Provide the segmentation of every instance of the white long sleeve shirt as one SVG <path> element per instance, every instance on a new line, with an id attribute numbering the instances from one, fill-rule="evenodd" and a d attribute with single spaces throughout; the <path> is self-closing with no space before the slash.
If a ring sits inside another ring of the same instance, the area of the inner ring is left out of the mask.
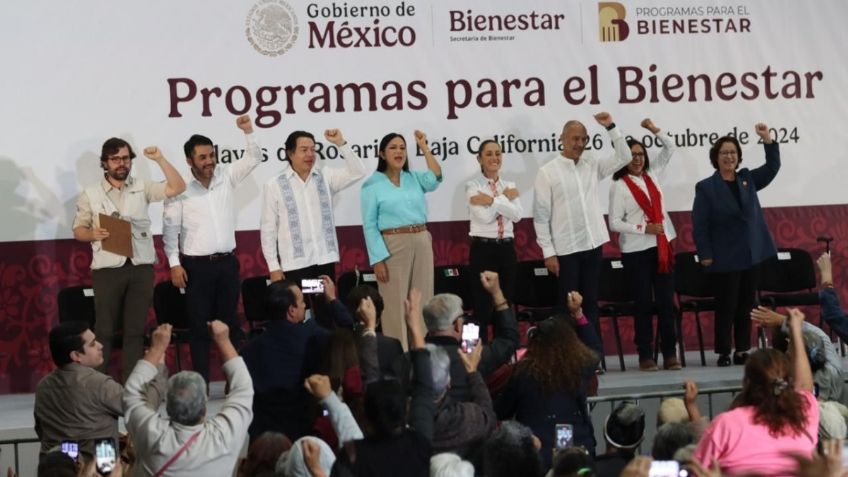
<path id="1" fill-rule="evenodd" d="M 560 256 L 595 249 L 608 241 L 609 237 L 599 200 L 598 187 L 599 182 L 630 162 L 632 157 L 622 132 L 616 127 L 608 131 L 615 150 L 612 156 L 600 158 L 593 152 L 584 152 L 577 163 L 559 154 L 540 168 L 535 181 L 533 210 L 534 226 L 538 243 L 545 257 Z"/>
<path id="2" fill-rule="evenodd" d="M 503 238 L 514 238 L 514 223 L 521 220 L 523 213 L 520 197 L 510 200 L 502 193 L 506 188 L 516 188 L 515 183 L 510 181 L 506 181 L 499 178 L 495 185 L 498 193 L 492 204 L 487 206 L 477 205 L 471 205 L 469 199 L 481 192 L 492 197 L 493 194 L 489 179 L 482 175 L 466 183 L 466 201 L 468 205 L 470 221 L 470 236 L 498 239 L 498 226 L 497 219 L 498 215 L 503 216 Z"/>
<path id="3" fill-rule="evenodd" d="M 609 212 L 609 219 L 610 231 L 619 232 L 619 243 L 622 254 L 643 251 L 657 246 L 657 237 L 646 233 L 647 218 L 642 209 L 638 204 L 623 178 L 613 182 L 610 189 Z M 670 135 L 666 134 L 661 139 L 664 146 L 655 159 L 650 159 L 650 169 L 642 174 L 649 174 L 657 186 L 662 197 L 661 181 L 665 169 L 675 151 L 674 140 Z M 669 242 L 676 237 L 675 229 L 671 221 L 663 199 L 663 225 L 665 233 Z M 650 198 L 648 190 L 643 177 L 631 176 L 632 181 Z"/>
<path id="4" fill-rule="evenodd" d="M 301 269 L 310 266 L 339 261 L 338 245 L 335 236 L 335 225 L 332 209 L 322 211 L 319 189 L 324 187 L 333 202 L 336 193 L 348 187 L 366 175 L 364 164 L 348 144 L 339 148 L 345 163 L 345 168 L 320 168 L 314 167 L 305 181 L 301 179 L 288 163 L 284 163 L 283 171 L 265 184 L 263 192 L 263 202 L 260 223 L 260 235 L 262 250 L 269 271 L 281 270 L 286 271 Z M 284 200 L 280 181 L 286 181 L 291 194 L 291 201 Z M 327 240 L 328 234 L 332 234 L 332 241 Z M 328 220 L 323 217 L 326 211 Z"/>
<path id="5" fill-rule="evenodd" d="M 260 162 L 263 153 L 258 147 L 252 134 L 246 135 L 247 147 L 243 158 L 231 164 L 218 165 L 215 170 L 208 189 L 192 176 L 186 177 L 187 189 L 181 194 L 165 201 L 163 216 L 163 234 L 164 250 L 170 267 L 180 265 L 179 253 L 190 256 L 203 256 L 218 253 L 232 252 L 236 246 L 235 236 L 236 210 L 235 189 L 256 167 Z"/>

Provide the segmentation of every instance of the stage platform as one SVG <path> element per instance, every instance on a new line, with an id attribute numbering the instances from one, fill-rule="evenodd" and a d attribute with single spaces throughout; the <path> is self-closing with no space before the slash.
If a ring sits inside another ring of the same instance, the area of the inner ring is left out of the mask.
<path id="1" fill-rule="evenodd" d="M 618 396 L 632 396 L 640 394 L 673 391 L 682 391 L 682 384 L 685 379 L 693 379 L 702 390 L 741 386 L 742 366 L 733 366 L 721 368 L 715 366 L 716 356 L 709 349 L 706 354 L 707 366 L 701 366 L 698 351 L 691 351 L 686 354 L 687 367 L 677 371 L 642 372 L 638 370 L 638 359 L 636 355 L 625 355 L 626 372 L 619 371 L 617 355 L 607 356 L 608 371 L 599 377 L 599 398 L 603 400 Z M 33 415 L 34 394 L 0 395 L 0 441 L 35 438 Z M 21 475 L 34 475 L 38 449 L 37 443 L 19 445 L 19 455 Z M 603 452 L 603 422 L 612 405 L 605 401 L 595 405 L 592 413 L 598 441 L 597 452 Z M 655 417 L 660 398 L 645 398 L 638 401 L 646 412 L 647 430 L 646 442 L 650 442 L 655 432 Z M 216 413 L 223 403 L 224 395 L 224 382 L 212 382 L 209 406 L 211 414 Z M 0 470 L 14 464 L 14 451 L 12 445 L 2 445 L 0 456 Z M 725 410 L 732 396 L 729 392 L 713 395 L 712 406 L 715 413 Z M 703 414 L 709 415 L 710 403 L 706 396 L 701 396 L 699 401 Z M 843 368 L 848 369 L 848 360 L 843 359 Z M 643 447 L 642 451 L 648 453 L 651 449 Z"/>

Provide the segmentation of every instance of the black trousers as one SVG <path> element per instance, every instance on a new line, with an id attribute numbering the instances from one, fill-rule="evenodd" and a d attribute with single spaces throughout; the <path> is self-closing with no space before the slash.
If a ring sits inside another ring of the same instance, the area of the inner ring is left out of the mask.
<path id="1" fill-rule="evenodd" d="M 750 349 L 751 335 L 751 326 L 750 313 L 756 302 L 756 291 L 759 283 L 760 267 L 757 265 L 752 268 L 740 271 L 713 273 L 715 302 L 716 307 L 714 328 L 715 336 L 715 353 L 720 354 L 731 354 L 731 328 L 736 351 L 743 352 Z"/>
<path id="2" fill-rule="evenodd" d="M 335 262 L 325 264 L 315 265 L 284 272 L 285 280 L 290 281 L 296 284 L 300 287 L 302 279 L 316 279 L 322 275 L 326 275 L 335 282 Z M 334 329 L 333 315 L 329 305 L 323 294 L 306 294 L 304 298 L 307 308 L 311 310 L 313 316 L 322 327 L 329 329 Z M 345 297 L 337 297 L 343 300 Z"/>
<path id="3" fill-rule="evenodd" d="M 483 330 L 487 330 L 492 321 L 491 317 L 494 304 L 490 295 L 482 286 L 479 276 L 482 271 L 490 271 L 498 273 L 500 286 L 505 297 L 511 304 L 513 300 L 517 269 L 517 260 L 513 240 L 499 242 L 477 239 L 472 236 L 470 245 L 469 264 L 474 316 Z M 488 333 L 482 330 L 480 337 L 485 343 L 488 339 Z"/>
<path id="4" fill-rule="evenodd" d="M 602 246 L 594 249 L 558 256 L 559 268 L 559 285 L 557 302 L 564 312 L 566 308 L 567 294 L 574 289 L 583 296 L 583 312 L 592 325 L 592 331 L 598 329 L 598 293 L 601 267 L 602 263 Z M 601 349 L 594 349 L 600 356 L 604 356 L 602 341 L 598 340 Z"/>
<path id="5" fill-rule="evenodd" d="M 673 273 L 661 274 L 657 272 L 657 246 L 643 251 L 628 253 L 622 253 L 622 263 L 627 276 L 636 305 L 635 317 L 635 342 L 640 360 L 653 359 L 653 314 L 656 307 L 662 352 L 664 359 L 675 357 L 676 341 L 675 323 L 676 317 L 676 311 L 674 303 Z"/>
<path id="6" fill-rule="evenodd" d="M 239 262 L 235 254 L 215 260 L 183 256 L 181 261 L 187 275 L 186 304 L 191 333 L 190 346 L 193 369 L 209 381 L 209 361 L 210 339 L 207 322 L 215 320 L 223 321 L 229 328 L 231 341 L 237 349 L 244 337 L 237 318 L 237 307 L 240 287 Z"/>

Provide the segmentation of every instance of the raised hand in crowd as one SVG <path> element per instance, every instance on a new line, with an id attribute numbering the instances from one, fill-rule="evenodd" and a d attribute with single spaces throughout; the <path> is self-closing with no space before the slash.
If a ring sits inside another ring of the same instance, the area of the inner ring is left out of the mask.
<path id="1" fill-rule="evenodd" d="M 377 324 L 377 315 L 375 306 L 370 296 L 361 299 L 359 306 L 357 308 L 356 313 L 366 330 L 375 331 Z"/>
<path id="2" fill-rule="evenodd" d="M 688 379 L 683 382 L 684 394 L 684 404 L 691 422 L 697 422 L 702 419 L 702 415 L 698 406 L 697 399 L 699 392 L 697 385 L 693 380 Z"/>
<path id="3" fill-rule="evenodd" d="M 302 443 L 303 460 L 307 469 L 313 477 L 326 477 L 326 474 L 322 468 L 320 462 L 320 446 L 311 439 L 305 439 Z"/>
<path id="4" fill-rule="evenodd" d="M 582 296 L 578 291 L 572 290 L 567 295 L 567 307 L 571 316 L 576 319 L 582 315 L 582 304 L 583 300 Z"/>
<path id="5" fill-rule="evenodd" d="M 221 353 L 222 362 L 226 362 L 238 356 L 238 354 L 229 338 L 229 327 L 223 322 L 218 319 L 208 323 L 210 335 Z"/>
<path id="6" fill-rule="evenodd" d="M 601 125 L 606 128 L 613 124 L 613 119 L 610 113 L 606 112 L 602 112 L 594 115 L 594 119 Z"/>
<path id="7" fill-rule="evenodd" d="M 414 288 L 410 290 L 408 298 L 404 302 L 404 308 L 405 310 L 404 317 L 410 337 L 410 349 L 423 349 L 425 344 L 424 337 L 424 327 L 421 303 L 421 292 Z"/>
<path id="8" fill-rule="evenodd" d="M 782 325 L 787 317 L 763 306 L 758 306 L 751 311 L 750 315 L 753 322 L 758 325 L 764 327 L 778 327 Z"/>
<path id="9" fill-rule="evenodd" d="M 650 118 L 646 118 L 641 121 L 640 126 L 648 130 L 653 134 L 656 135 L 660 133 L 661 129 L 655 126 L 653 122 Z"/>
<path id="10" fill-rule="evenodd" d="M 757 135 L 761 138 L 764 144 L 770 144 L 773 142 L 773 138 L 771 136 L 769 128 L 765 123 L 757 123 L 755 126 L 755 131 Z"/>
<path id="11" fill-rule="evenodd" d="M 825 252 L 817 259 L 816 263 L 818 268 L 820 272 L 821 282 L 821 287 L 832 287 L 833 283 L 832 264 L 830 252 Z"/>
<path id="12" fill-rule="evenodd" d="M 500 311 L 506 309 L 509 305 L 507 300 L 504 295 L 500 286 L 499 276 L 498 273 L 491 271 L 483 271 L 480 275 L 481 285 L 492 298 L 492 302 L 494 305 L 496 311 Z"/>
<path id="13" fill-rule="evenodd" d="M 324 137 L 330 142 L 336 146 L 339 147 L 343 146 L 346 142 L 340 129 L 327 129 L 324 133 Z"/>
<path id="14" fill-rule="evenodd" d="M 153 332 L 151 336 L 151 344 L 144 356 L 144 359 L 154 365 L 158 365 L 164 363 L 166 352 L 171 340 L 172 332 L 172 325 L 168 324 L 160 324 Z"/>
<path id="15" fill-rule="evenodd" d="M 329 377 L 325 375 L 313 374 L 304 380 L 304 387 L 310 394 L 320 400 L 323 399 L 332 393 L 331 383 Z"/>
<path id="16" fill-rule="evenodd" d="M 478 343 L 470 353 L 466 353 L 462 352 L 458 353 L 459 357 L 462 362 L 467 373 L 471 374 L 476 372 L 482 357 L 483 346 L 482 343 Z"/>
<path id="17" fill-rule="evenodd" d="M 253 127 L 251 119 L 249 115 L 241 115 L 236 120 L 236 124 L 238 128 L 242 130 L 246 134 L 253 134 Z"/>
<path id="18" fill-rule="evenodd" d="M 326 275 L 321 275 L 317 278 L 321 279 L 324 287 L 324 291 L 323 293 L 325 298 L 328 303 L 333 301 L 337 299 L 336 288 L 334 283 L 330 277 Z"/>

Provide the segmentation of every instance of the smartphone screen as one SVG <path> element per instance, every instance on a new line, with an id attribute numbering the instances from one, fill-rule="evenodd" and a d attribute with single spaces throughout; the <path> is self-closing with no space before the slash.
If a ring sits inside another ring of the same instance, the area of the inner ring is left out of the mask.
<path id="1" fill-rule="evenodd" d="M 680 464 L 676 461 L 660 461 L 655 460 L 651 464 L 649 472 L 649 477 L 679 477 L 680 473 Z"/>
<path id="2" fill-rule="evenodd" d="M 106 438 L 104 439 L 96 439 L 95 444 L 95 455 L 97 472 L 103 475 L 111 473 L 117 464 L 117 448 L 114 440 L 110 438 Z"/>
<path id="3" fill-rule="evenodd" d="M 301 289 L 303 294 L 313 294 L 324 293 L 324 282 L 320 279 L 303 279 L 301 285 Z"/>
<path id="4" fill-rule="evenodd" d="M 467 353 L 471 353 L 479 341 L 479 337 L 480 329 L 478 325 L 471 323 L 467 323 L 463 325 L 461 347 L 463 352 Z"/>
<path id="5" fill-rule="evenodd" d="M 75 461 L 78 459 L 79 451 L 79 447 L 78 442 L 69 440 L 65 440 L 61 442 L 61 451 Z"/>
<path id="6" fill-rule="evenodd" d="M 559 450 L 571 447 L 573 446 L 573 426 L 570 424 L 556 424 L 555 428 L 556 432 L 556 449 Z"/>

